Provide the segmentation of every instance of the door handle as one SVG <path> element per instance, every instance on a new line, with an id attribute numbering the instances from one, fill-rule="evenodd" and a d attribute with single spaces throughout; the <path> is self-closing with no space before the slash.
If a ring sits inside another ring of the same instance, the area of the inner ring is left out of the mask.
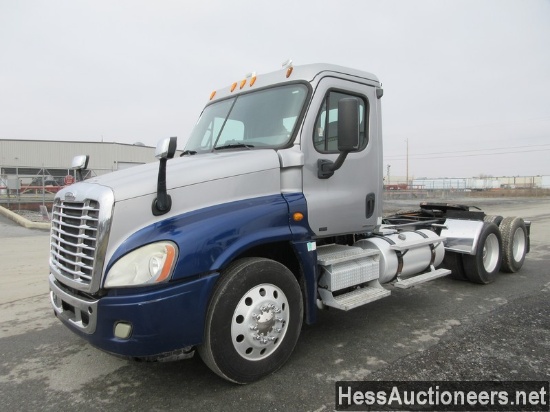
<path id="1" fill-rule="evenodd" d="M 375 208 L 375 202 L 376 196 L 375 198 L 375 193 L 368 193 L 366 197 L 366 218 L 369 219 L 374 214 Z"/>

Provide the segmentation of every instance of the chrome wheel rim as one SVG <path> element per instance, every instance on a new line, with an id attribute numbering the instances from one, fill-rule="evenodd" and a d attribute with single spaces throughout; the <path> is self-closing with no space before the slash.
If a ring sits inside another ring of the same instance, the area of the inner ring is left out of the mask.
<path id="1" fill-rule="evenodd" d="M 231 336 L 233 345 L 238 354 L 247 360 L 254 361 L 264 359 L 271 355 L 280 345 L 285 336 L 290 315 L 288 301 L 282 290 L 273 284 L 261 284 L 251 289 L 241 298 L 234 311 L 231 327 Z"/>
<path id="2" fill-rule="evenodd" d="M 512 250 L 513 258 L 515 262 L 520 262 L 524 255 L 525 255 L 526 243 L 525 235 L 523 229 L 519 226 L 515 231 L 513 236 L 512 245 Z"/>
<path id="3" fill-rule="evenodd" d="M 483 263 L 485 270 L 489 273 L 493 272 L 497 266 L 500 253 L 498 240 L 497 236 L 492 232 L 486 239 L 483 249 Z"/>

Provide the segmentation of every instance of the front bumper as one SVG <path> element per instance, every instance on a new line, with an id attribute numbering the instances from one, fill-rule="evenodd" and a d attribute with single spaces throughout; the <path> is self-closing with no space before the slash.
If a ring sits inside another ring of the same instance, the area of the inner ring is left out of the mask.
<path id="1" fill-rule="evenodd" d="M 210 295 L 218 274 L 214 274 L 185 283 L 170 285 L 166 288 L 143 292 L 137 288 L 131 290 L 125 290 L 123 294 L 115 294 L 94 300 L 75 294 L 50 274 L 49 278 L 50 290 L 50 299 L 56 316 L 70 329 L 98 348 L 118 355 L 130 357 L 152 357 L 190 347 L 201 343 L 203 339 L 204 321 Z M 131 325 L 131 334 L 124 339 L 115 337 L 115 326 L 121 322 Z"/>

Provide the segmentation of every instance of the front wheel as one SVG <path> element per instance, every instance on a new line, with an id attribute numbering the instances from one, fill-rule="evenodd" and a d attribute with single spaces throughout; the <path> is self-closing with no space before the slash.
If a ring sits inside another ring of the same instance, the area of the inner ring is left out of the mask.
<path id="1" fill-rule="evenodd" d="M 463 255 L 463 261 L 465 273 L 467 277 L 471 282 L 485 284 L 491 283 L 496 277 L 500 269 L 502 261 L 501 250 L 501 234 L 498 227 L 493 223 L 485 222 L 479 235 L 476 246 L 475 255 Z"/>
<path id="2" fill-rule="evenodd" d="M 204 343 L 197 349 L 202 359 L 209 368 L 223 378 L 233 382 L 243 384 L 252 382 L 279 369 L 289 358 L 296 344 L 302 327 L 303 311 L 302 294 L 298 283 L 292 272 L 278 262 L 261 258 L 244 258 L 230 265 L 222 274 L 213 294 L 206 318 Z"/>

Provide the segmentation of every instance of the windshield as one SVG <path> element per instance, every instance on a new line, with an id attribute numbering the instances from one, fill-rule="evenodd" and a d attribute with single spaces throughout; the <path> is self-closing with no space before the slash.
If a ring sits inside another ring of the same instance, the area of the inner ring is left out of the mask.
<path id="1" fill-rule="evenodd" d="M 196 152 L 206 152 L 231 148 L 274 148 L 286 146 L 292 136 L 298 119 L 301 113 L 308 90 L 305 84 L 292 84 L 241 95 L 212 104 L 205 108 L 188 141 L 185 150 L 191 153 Z"/>

